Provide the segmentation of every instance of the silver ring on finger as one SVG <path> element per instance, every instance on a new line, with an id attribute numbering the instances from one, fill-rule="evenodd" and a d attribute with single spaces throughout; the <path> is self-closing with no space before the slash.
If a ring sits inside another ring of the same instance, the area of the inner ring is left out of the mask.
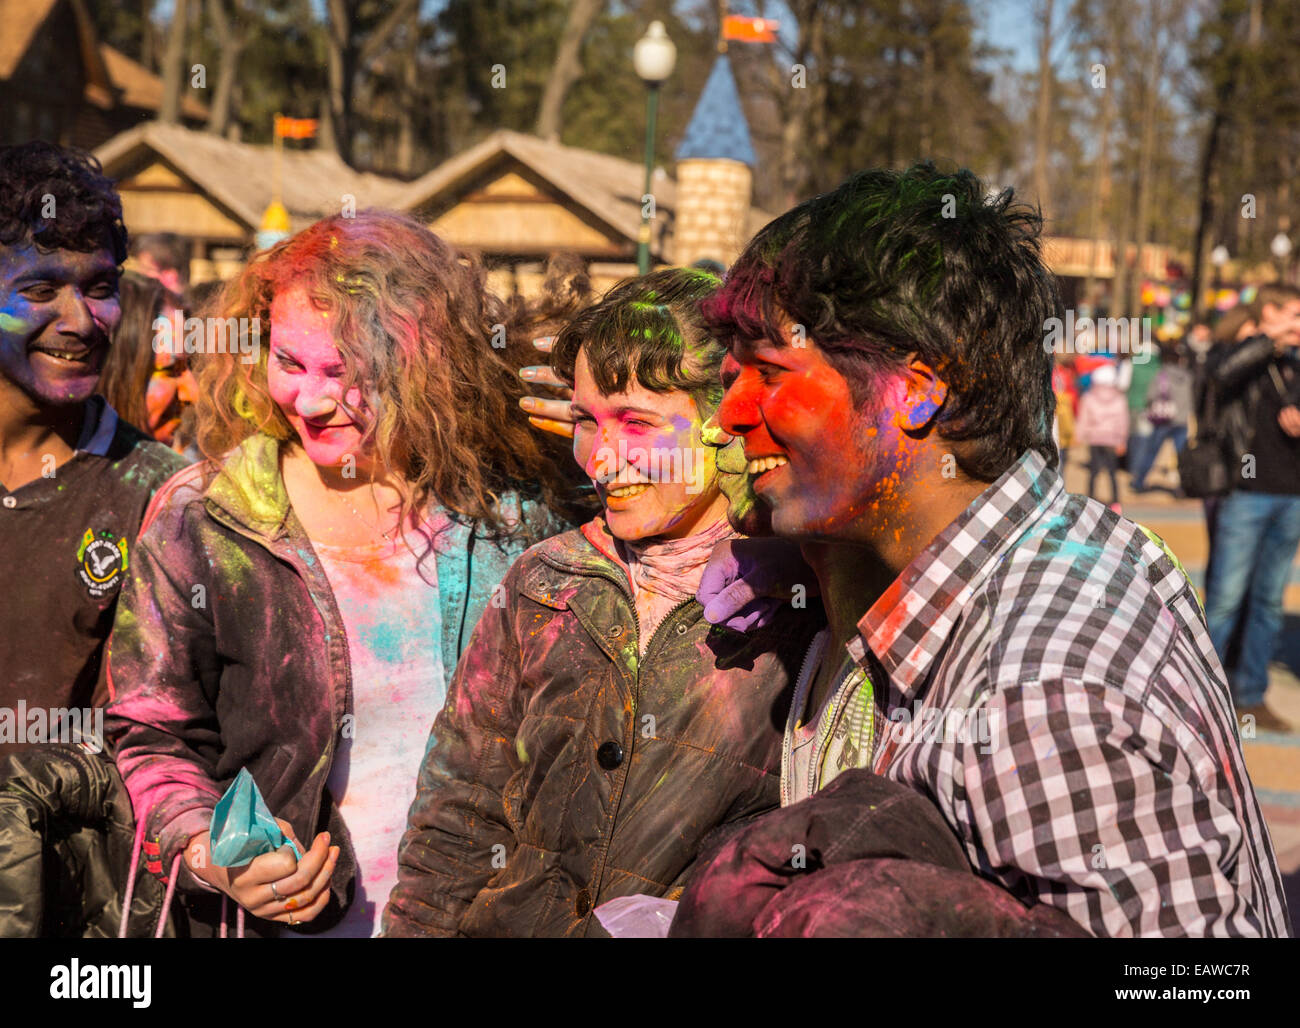
<path id="1" fill-rule="evenodd" d="M 295 926 L 302 923 L 296 920 L 291 913 L 289 916 L 288 925 L 291 926 Z"/>
<path id="2" fill-rule="evenodd" d="M 282 902 L 282 898 L 279 894 L 275 882 L 271 882 L 270 887 L 274 898 L 276 902 Z"/>

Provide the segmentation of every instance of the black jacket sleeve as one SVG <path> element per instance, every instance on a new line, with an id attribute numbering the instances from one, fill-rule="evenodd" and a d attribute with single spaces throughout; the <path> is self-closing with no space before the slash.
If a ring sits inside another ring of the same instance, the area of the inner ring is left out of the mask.
<path id="1" fill-rule="evenodd" d="M 1227 399 L 1244 388 L 1265 370 L 1274 353 L 1274 343 L 1268 336 L 1258 335 L 1237 344 L 1222 356 L 1212 372 L 1212 379 L 1221 402 Z"/>

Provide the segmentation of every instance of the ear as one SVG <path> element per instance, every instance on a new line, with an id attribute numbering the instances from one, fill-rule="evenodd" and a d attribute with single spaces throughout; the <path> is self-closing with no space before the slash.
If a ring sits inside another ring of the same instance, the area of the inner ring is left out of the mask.
<path id="1" fill-rule="evenodd" d="M 907 431 L 922 431 L 936 418 L 946 399 L 948 391 L 946 383 L 940 378 L 934 368 L 914 353 L 909 356 L 902 375 L 905 388 L 905 395 L 897 416 L 900 427 Z"/>

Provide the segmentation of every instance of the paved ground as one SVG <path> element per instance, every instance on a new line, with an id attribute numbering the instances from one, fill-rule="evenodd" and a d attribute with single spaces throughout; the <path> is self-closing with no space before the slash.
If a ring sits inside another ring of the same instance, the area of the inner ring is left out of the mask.
<path id="1" fill-rule="evenodd" d="M 1260 733 L 1255 740 L 1243 740 L 1249 772 L 1266 816 L 1281 870 L 1285 874 L 1293 921 L 1300 921 L 1300 734 Z M 1129 489 L 1128 475 L 1120 473 L 1122 513 L 1160 534 L 1183 562 L 1198 586 L 1204 591 L 1207 541 L 1200 500 L 1177 500 L 1170 491 L 1159 490 L 1135 495 Z M 1270 668 L 1270 685 L 1266 701 L 1275 712 L 1300 728 L 1300 564 L 1293 564 L 1290 584 L 1284 599 L 1287 616 L 1275 661 Z M 1086 451 L 1077 448 L 1071 452 L 1066 475 L 1067 487 L 1073 492 L 1087 492 Z M 1177 485 L 1173 449 L 1167 444 L 1147 482 L 1152 485 Z M 1099 478 L 1097 487 L 1102 499 L 1110 500 L 1108 478 Z"/>

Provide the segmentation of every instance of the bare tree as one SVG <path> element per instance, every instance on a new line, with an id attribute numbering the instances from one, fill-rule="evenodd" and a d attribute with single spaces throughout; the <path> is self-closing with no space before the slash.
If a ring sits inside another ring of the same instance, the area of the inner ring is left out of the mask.
<path id="1" fill-rule="evenodd" d="M 402 0 L 393 6 L 375 28 L 362 40 L 357 23 L 360 0 L 327 0 L 327 16 L 328 128 L 318 136 L 321 147 L 332 149 L 348 164 L 354 160 L 354 136 L 358 119 L 356 114 L 358 97 L 366 89 L 367 83 L 358 83 L 358 73 L 385 54 L 395 33 L 405 28 L 411 33 L 403 60 L 409 63 L 403 81 L 410 83 L 414 72 L 409 66 L 417 56 L 413 49 L 418 48 L 418 0 Z M 402 101 L 403 106 L 414 101 L 407 95 Z"/>
<path id="2" fill-rule="evenodd" d="M 826 26 L 826 5 L 818 0 L 787 0 L 785 7 L 789 9 L 798 28 L 797 38 L 792 51 L 779 41 L 775 45 L 783 59 L 766 61 L 768 89 L 781 123 L 779 174 L 782 208 L 793 206 L 802 199 L 809 184 L 809 151 L 814 139 L 823 139 L 825 134 L 824 102 L 825 98 L 827 57 Z M 760 2 L 758 10 L 760 16 L 767 15 L 765 5 Z"/>
<path id="3" fill-rule="evenodd" d="M 1095 295 L 1102 216 L 1111 193 L 1111 149 L 1110 142 L 1114 108 L 1110 86 L 1103 80 L 1099 90 L 1101 94 L 1097 120 L 1097 147 L 1094 161 L 1092 193 L 1089 217 L 1089 237 L 1091 241 L 1089 268 L 1084 295 L 1090 304 Z M 1104 65 L 1100 73 L 1104 74 Z"/>
<path id="4" fill-rule="evenodd" d="M 1033 177 L 1033 187 L 1040 208 L 1046 213 L 1050 205 L 1048 170 L 1050 143 L 1052 92 L 1054 74 L 1051 61 L 1054 27 L 1054 0 L 1038 0 L 1036 14 L 1039 29 L 1038 48 L 1038 84 L 1036 106 Z"/>
<path id="5" fill-rule="evenodd" d="M 241 60 L 248 41 L 246 22 L 237 0 L 229 0 L 231 7 L 227 9 L 227 0 L 208 0 L 208 14 L 216 39 L 221 59 L 207 126 L 207 131 L 223 136 L 227 133 L 232 117 L 234 90 Z"/>
<path id="6" fill-rule="evenodd" d="M 180 116 L 181 101 L 186 80 L 184 64 L 188 26 L 188 0 L 174 0 L 174 9 L 163 56 L 163 91 L 159 109 L 158 120 L 164 123 L 178 123 Z"/>
<path id="7" fill-rule="evenodd" d="M 563 104 L 569 90 L 582 74 L 580 56 L 583 43 L 592 26 L 604 7 L 604 0 L 572 0 L 553 66 L 548 77 L 539 108 L 535 131 L 537 135 L 552 141 L 558 141 L 561 133 Z"/>
<path id="8" fill-rule="evenodd" d="M 398 110 L 399 126 L 398 132 L 397 169 L 404 175 L 413 175 L 415 162 L 415 125 L 416 97 L 418 86 L 419 36 L 419 15 L 418 4 L 411 4 L 406 26 L 406 42 L 401 77 L 401 91 Z"/>
<path id="9" fill-rule="evenodd" d="M 327 0 L 327 57 L 329 117 L 332 131 L 321 139 L 322 144 L 328 142 L 345 162 L 351 163 L 353 155 L 353 126 L 355 73 L 357 66 L 357 44 L 355 38 L 355 0 Z"/>

